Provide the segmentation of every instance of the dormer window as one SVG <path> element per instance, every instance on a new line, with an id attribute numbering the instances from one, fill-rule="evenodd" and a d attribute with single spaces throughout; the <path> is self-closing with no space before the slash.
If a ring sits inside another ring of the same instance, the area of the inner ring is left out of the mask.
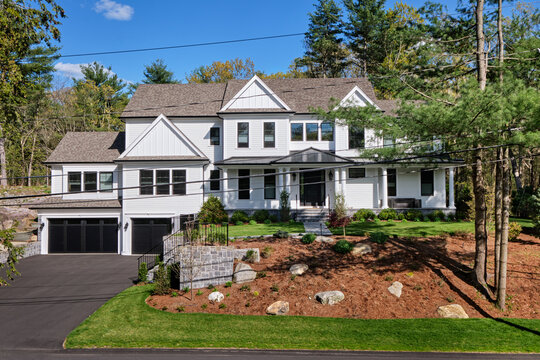
<path id="1" fill-rule="evenodd" d="M 81 187 L 81 173 L 79 172 L 68 172 L 68 192 L 79 192 L 82 190 Z"/>
<path id="2" fill-rule="evenodd" d="M 365 140 L 364 129 L 351 126 L 349 126 L 349 149 L 360 149 L 365 147 Z"/>
<path id="3" fill-rule="evenodd" d="M 93 191 L 97 190 L 97 172 L 84 172 L 84 190 L 87 191 Z"/>
<path id="4" fill-rule="evenodd" d="M 326 123 L 326 122 L 321 124 L 321 140 L 324 141 L 334 141 L 334 128 L 332 124 L 330 123 Z"/>
<path id="5" fill-rule="evenodd" d="M 273 122 L 265 122 L 264 125 L 264 147 L 267 148 L 274 148 L 275 146 L 275 123 Z"/>
<path id="6" fill-rule="evenodd" d="M 249 146 L 249 123 L 247 122 L 239 122 L 237 125 L 237 137 L 238 135 L 237 142 L 238 148 L 248 148 Z"/>

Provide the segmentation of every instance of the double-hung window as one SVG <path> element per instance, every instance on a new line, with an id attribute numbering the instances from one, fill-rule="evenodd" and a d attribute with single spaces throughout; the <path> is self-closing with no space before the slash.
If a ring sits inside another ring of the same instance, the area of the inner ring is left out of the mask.
<path id="1" fill-rule="evenodd" d="M 395 169 L 387 169 L 387 190 L 388 196 L 397 196 L 397 170 Z"/>
<path id="2" fill-rule="evenodd" d="M 81 173 L 79 172 L 68 172 L 68 192 L 78 192 L 82 190 L 81 185 Z"/>
<path id="3" fill-rule="evenodd" d="M 141 170 L 140 169 L 139 174 L 140 195 L 153 195 L 154 174 L 153 170 Z"/>
<path id="4" fill-rule="evenodd" d="M 249 123 L 247 122 L 239 122 L 237 125 L 237 144 L 238 148 L 248 148 L 249 146 Z"/>
<path id="5" fill-rule="evenodd" d="M 334 128 L 332 124 L 331 123 L 323 122 L 325 123 L 321 123 L 321 140 L 324 141 L 333 141 L 334 139 Z"/>
<path id="6" fill-rule="evenodd" d="M 210 130 L 210 145 L 220 145 L 220 128 L 218 127 L 212 127 Z"/>
<path id="7" fill-rule="evenodd" d="M 169 195 L 170 193 L 170 171 L 168 170 L 156 170 L 156 194 L 159 195 Z"/>
<path id="8" fill-rule="evenodd" d="M 213 191 L 219 191 L 220 189 L 220 181 L 221 173 L 219 169 L 215 169 L 217 170 L 211 170 L 210 173 L 210 190 Z"/>
<path id="9" fill-rule="evenodd" d="M 84 191 L 93 191 L 97 190 L 97 172 L 84 172 Z"/>
<path id="10" fill-rule="evenodd" d="M 113 172 L 100 172 L 100 191 L 105 192 L 112 192 L 113 184 Z"/>
<path id="11" fill-rule="evenodd" d="M 172 171 L 173 193 L 173 194 L 178 195 L 186 195 L 186 170 L 177 169 Z"/>
<path id="12" fill-rule="evenodd" d="M 307 123 L 306 126 L 306 141 L 318 141 L 318 124 L 316 123 Z"/>
<path id="13" fill-rule="evenodd" d="M 352 127 L 354 126 L 349 125 L 349 149 L 360 149 L 365 147 L 365 142 L 364 129 L 362 128 Z"/>
<path id="14" fill-rule="evenodd" d="M 434 193 L 434 170 L 422 169 L 421 172 L 421 196 L 432 196 Z"/>
<path id="15" fill-rule="evenodd" d="M 238 172 L 239 179 L 238 180 L 238 199 L 247 200 L 251 199 L 250 198 L 250 170 L 248 169 L 239 169 Z"/>
<path id="16" fill-rule="evenodd" d="M 303 136 L 304 128 L 303 123 L 291 123 L 291 141 L 303 141 Z"/>
<path id="17" fill-rule="evenodd" d="M 276 174 L 275 176 L 276 170 L 274 169 L 264 169 L 264 174 L 268 176 L 264 176 L 264 199 L 276 199 Z"/>
<path id="18" fill-rule="evenodd" d="M 383 135 L 383 147 L 394 147 L 395 145 L 395 138 L 390 135 Z"/>
<path id="19" fill-rule="evenodd" d="M 264 147 L 267 148 L 274 148 L 275 146 L 275 123 L 273 122 L 265 122 L 264 125 L 264 135 L 263 133 L 264 139 Z"/>

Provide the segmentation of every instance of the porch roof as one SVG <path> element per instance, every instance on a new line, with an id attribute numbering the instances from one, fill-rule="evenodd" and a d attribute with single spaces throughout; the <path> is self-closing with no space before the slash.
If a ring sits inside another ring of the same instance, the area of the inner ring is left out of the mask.
<path id="1" fill-rule="evenodd" d="M 284 156 L 252 157 L 233 157 L 220 161 L 215 162 L 216 165 L 274 165 L 289 164 L 291 165 L 296 164 L 300 165 L 309 164 L 343 164 L 354 163 L 354 161 L 350 159 L 336 155 L 330 152 L 311 148 L 309 148 L 304 150 L 292 152 L 288 155 Z"/>

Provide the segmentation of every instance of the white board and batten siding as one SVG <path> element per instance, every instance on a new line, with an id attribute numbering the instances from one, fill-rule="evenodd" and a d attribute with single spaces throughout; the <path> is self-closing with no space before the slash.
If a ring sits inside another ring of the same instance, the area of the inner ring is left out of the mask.
<path id="1" fill-rule="evenodd" d="M 250 84 L 247 84 L 247 88 L 242 89 L 245 91 L 239 92 L 233 101 L 227 106 L 224 108 L 231 109 L 285 109 L 285 107 L 272 91 L 264 86 L 259 81 L 255 81 Z"/>
<path id="2" fill-rule="evenodd" d="M 349 172 L 347 169 L 346 176 L 347 176 L 345 184 L 345 198 L 347 206 L 354 209 L 370 208 L 374 208 L 378 207 L 378 200 L 379 196 L 378 189 L 378 168 L 366 168 L 366 178 L 349 178 Z"/>

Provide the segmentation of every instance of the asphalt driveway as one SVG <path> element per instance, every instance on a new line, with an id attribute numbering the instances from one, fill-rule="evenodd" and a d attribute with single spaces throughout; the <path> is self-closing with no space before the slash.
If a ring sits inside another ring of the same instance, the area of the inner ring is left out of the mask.
<path id="1" fill-rule="evenodd" d="M 36 256 L 21 260 L 17 267 L 21 274 L 7 287 L 0 287 L 0 353 L 4 350 L 18 350 L 61 349 L 64 338 L 81 322 L 108 300 L 132 284 L 136 276 L 136 257 L 113 255 L 95 255 L 46 255 Z"/>

